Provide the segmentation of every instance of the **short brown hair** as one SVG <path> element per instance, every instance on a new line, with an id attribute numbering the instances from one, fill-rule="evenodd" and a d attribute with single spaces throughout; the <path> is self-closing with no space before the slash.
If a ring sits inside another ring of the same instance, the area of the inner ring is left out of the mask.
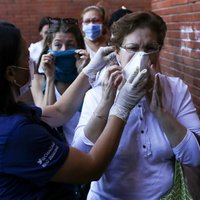
<path id="1" fill-rule="evenodd" d="M 123 17 L 116 22 L 114 22 L 111 28 L 111 37 L 110 41 L 111 45 L 113 45 L 117 47 L 121 46 L 125 37 L 132 32 L 138 28 L 142 28 L 147 27 L 157 34 L 157 38 L 158 42 L 161 46 L 162 47 L 163 46 L 166 33 L 167 29 L 166 23 L 164 21 L 160 16 L 152 12 L 148 11 L 146 12 L 136 12 L 128 14 Z"/>

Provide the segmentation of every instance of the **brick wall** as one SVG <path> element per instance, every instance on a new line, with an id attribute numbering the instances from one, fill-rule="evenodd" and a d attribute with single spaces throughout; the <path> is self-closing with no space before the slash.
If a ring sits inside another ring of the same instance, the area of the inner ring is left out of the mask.
<path id="1" fill-rule="evenodd" d="M 189 86 L 189 88 L 192 94 L 193 100 L 197 108 L 199 115 L 200 113 L 200 50 L 200 1 L 196 0 L 165 0 L 161 1 L 157 0 L 152 0 L 152 10 L 163 17 L 167 24 L 168 30 L 164 48 L 161 55 L 161 65 L 163 73 L 181 77 Z"/>
<path id="2" fill-rule="evenodd" d="M 144 10 L 142 9 L 150 10 L 150 0 L 125 0 L 127 1 L 119 0 L 107 0 L 103 1 L 93 0 L 44 0 L 1 0 L 0 3 L 0 18 L 11 22 L 18 26 L 21 30 L 24 36 L 28 43 L 36 41 L 40 38 L 39 37 L 37 30 L 38 23 L 41 17 L 45 16 L 58 17 L 70 17 L 79 18 L 81 12 L 85 7 L 90 5 L 94 5 L 98 3 L 104 6 L 109 16 L 114 10 L 119 9 L 123 5 L 129 9 L 134 11 L 137 10 Z"/>
<path id="3" fill-rule="evenodd" d="M 199 87 L 200 83 L 200 49 L 199 45 L 200 41 L 200 26 L 199 22 L 200 18 L 200 1 L 194 0 L 139 0 L 141 1 L 135 0 L 104 0 L 100 1 L 96 0 L 45 0 L 0 0 L 0 19 L 11 21 L 19 27 L 28 43 L 37 41 L 39 37 L 37 30 L 38 22 L 42 16 L 63 17 L 72 17 L 79 18 L 82 9 L 89 5 L 93 5 L 98 3 L 104 6 L 109 16 L 113 11 L 119 8 L 123 5 L 132 11 L 141 10 L 149 10 L 151 9 L 163 17 L 167 23 L 168 29 L 165 45 L 161 55 L 161 65 L 163 73 L 175 76 L 180 76 L 189 86 L 189 88 L 193 96 L 194 101 L 200 115 L 200 91 Z"/>

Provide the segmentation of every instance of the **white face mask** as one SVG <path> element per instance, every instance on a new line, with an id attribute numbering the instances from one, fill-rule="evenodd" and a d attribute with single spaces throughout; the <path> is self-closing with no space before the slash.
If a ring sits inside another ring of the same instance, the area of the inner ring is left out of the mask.
<path id="1" fill-rule="evenodd" d="M 25 70 L 29 70 L 29 78 L 27 82 L 28 83 L 26 83 L 22 86 L 16 82 L 16 81 L 15 79 L 15 83 L 14 81 L 15 85 L 19 87 L 19 92 L 20 92 L 19 96 L 21 96 L 30 90 L 31 84 L 32 79 L 33 81 L 34 75 L 34 65 L 33 61 L 29 61 L 29 68 L 20 67 L 16 66 L 11 66 L 14 68 Z"/>
<path id="2" fill-rule="evenodd" d="M 131 74 L 135 74 L 134 73 L 138 68 L 140 72 L 141 71 L 144 69 L 148 69 L 146 68 L 151 65 L 151 60 L 150 62 L 149 54 L 152 54 L 150 53 L 146 53 L 142 51 L 138 51 L 140 52 L 136 52 L 129 62 L 127 63 L 123 69 L 125 78 L 127 79 Z"/>

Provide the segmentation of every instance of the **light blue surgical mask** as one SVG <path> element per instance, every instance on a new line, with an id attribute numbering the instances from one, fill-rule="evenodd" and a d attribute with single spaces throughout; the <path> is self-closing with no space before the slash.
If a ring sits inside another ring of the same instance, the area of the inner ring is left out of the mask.
<path id="1" fill-rule="evenodd" d="M 52 53 L 52 54 L 55 58 L 55 81 L 60 81 L 69 84 L 73 82 L 76 78 L 78 74 L 76 66 L 75 50 L 76 50 L 75 48 L 64 51 L 58 51 L 48 50 L 48 52 Z"/>
<path id="2" fill-rule="evenodd" d="M 85 35 L 85 38 L 90 39 L 88 40 L 94 41 L 94 40 L 102 35 L 102 24 L 95 24 L 89 23 L 91 24 L 83 24 L 83 25 L 82 29 Z"/>

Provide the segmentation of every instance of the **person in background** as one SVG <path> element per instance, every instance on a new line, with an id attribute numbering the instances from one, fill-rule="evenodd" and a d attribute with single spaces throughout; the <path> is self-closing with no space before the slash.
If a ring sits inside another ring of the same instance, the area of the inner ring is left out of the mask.
<path id="1" fill-rule="evenodd" d="M 108 21 L 108 29 L 110 30 L 111 27 L 113 23 L 117 21 L 122 17 L 127 14 L 132 13 L 132 11 L 123 6 L 119 9 L 114 11 L 111 15 Z"/>
<path id="2" fill-rule="evenodd" d="M 49 26 L 49 24 L 48 17 L 42 17 L 40 21 L 38 26 L 38 30 L 40 37 L 41 35 L 41 40 L 35 43 L 31 43 L 29 49 L 30 54 L 30 58 L 34 61 L 35 64 L 37 64 L 41 53 L 42 51 L 44 42 L 48 32 Z M 42 70 L 41 72 L 43 72 Z"/>
<path id="3" fill-rule="evenodd" d="M 113 24 L 111 30 L 112 37 L 110 43 L 116 48 L 116 56 L 118 64 L 122 67 L 125 79 L 138 71 L 147 70 L 149 75 L 148 80 L 145 85 L 146 93 L 134 107 L 128 117 L 122 110 L 126 125 L 117 151 L 113 159 L 100 179 L 91 183 L 91 187 L 87 199 L 94 200 L 152 200 L 160 199 L 168 193 L 173 185 L 173 180 L 175 172 L 174 168 L 176 159 L 182 164 L 188 166 L 200 166 L 200 146 L 197 139 L 197 135 L 200 136 L 200 122 L 189 91 L 187 86 L 180 78 L 167 76 L 160 73 L 159 58 L 159 54 L 163 46 L 167 28 L 165 23 L 161 17 L 152 12 L 134 12 L 126 15 Z M 84 152 L 88 152 L 96 142 L 97 138 L 101 135 L 101 131 L 93 129 L 91 136 L 88 131 L 87 126 L 93 113 L 98 107 L 101 95 L 102 88 L 101 79 L 103 72 L 107 72 L 105 67 L 98 77 L 99 83 L 86 93 L 81 114 L 72 145 Z M 102 127 L 107 122 L 102 120 Z M 136 91 L 135 99 L 140 92 Z M 103 116 L 105 120 L 108 114 Z"/>
<path id="4" fill-rule="evenodd" d="M 74 184 L 87 182 L 92 180 L 96 180 L 100 177 L 115 153 L 118 146 L 125 123 L 120 112 L 112 112 L 100 137 L 90 152 L 86 154 L 66 144 L 53 127 L 59 126 L 66 122 L 75 113 L 83 99 L 86 91 L 90 88 L 89 79 L 97 73 L 113 55 L 114 48 L 110 47 L 100 48 L 92 60 L 82 71 L 75 80 L 56 103 L 42 109 L 38 107 L 31 107 L 21 103 L 18 100 L 30 83 L 29 56 L 27 45 L 20 32 L 20 30 L 10 23 L 1 21 L 0 26 L 0 91 L 1 95 L 0 102 L 0 140 L 1 144 L 0 153 L 0 199 L 29 199 L 75 200 Z M 147 79 L 147 74 L 145 71 L 129 79 L 121 90 L 115 103 L 113 104 L 117 90 L 122 78 L 121 73 L 121 69 L 117 66 L 113 66 L 105 78 L 105 86 L 100 106 L 106 107 L 113 106 L 111 109 L 118 110 L 118 108 L 127 112 L 133 107 L 142 96 L 138 96 L 138 99 L 133 99 L 131 95 L 144 85 L 139 86 L 140 79 Z M 95 113 L 93 117 L 96 127 L 100 125 L 101 118 L 100 113 Z M 88 131 L 93 128 L 88 123 Z"/>
<path id="5" fill-rule="evenodd" d="M 44 43 L 44 48 L 41 54 L 38 65 L 44 72 L 45 76 L 37 73 L 35 74 L 31 89 L 34 101 L 36 106 L 42 107 L 54 104 L 61 96 L 64 92 L 76 78 L 83 68 L 88 64 L 89 60 L 89 55 L 86 51 L 82 34 L 78 26 L 78 20 L 71 18 L 49 18 L 50 24 L 49 30 L 46 39 Z M 80 115 L 80 111 L 77 111 L 75 114 L 62 128 L 60 126 L 59 130 L 64 133 L 64 135 L 69 145 L 71 144 L 73 138 L 74 132 L 78 122 Z"/>
<path id="6" fill-rule="evenodd" d="M 99 48 L 107 45 L 107 23 L 106 14 L 104 8 L 100 6 L 93 5 L 87 7 L 83 10 L 81 15 L 82 25 L 82 31 L 84 35 L 84 38 L 86 49 L 90 55 L 90 58 L 92 58 Z"/>
<path id="7" fill-rule="evenodd" d="M 42 39 L 39 41 L 35 43 L 31 43 L 29 47 L 30 61 L 29 66 L 30 70 L 34 72 L 35 65 L 37 65 L 39 57 L 42 51 L 43 47 L 44 41 L 48 32 L 49 24 L 48 17 L 42 17 L 38 26 L 38 31 Z M 22 94 L 24 95 L 20 97 L 20 101 L 24 102 L 29 105 L 33 105 L 34 103 L 33 97 L 31 91 L 29 90 L 27 90 L 26 93 Z M 42 71 L 41 71 L 39 72 L 44 72 Z M 33 77 L 30 78 L 33 79 Z"/>

